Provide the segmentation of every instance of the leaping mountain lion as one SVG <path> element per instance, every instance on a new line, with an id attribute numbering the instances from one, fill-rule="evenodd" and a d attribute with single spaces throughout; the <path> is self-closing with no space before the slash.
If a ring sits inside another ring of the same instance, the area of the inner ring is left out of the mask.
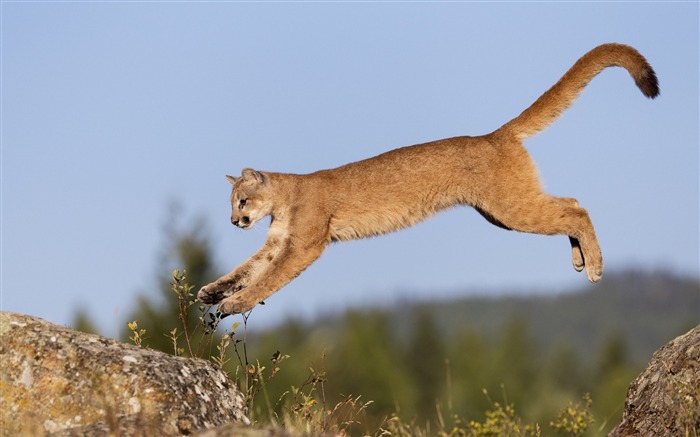
<path id="1" fill-rule="evenodd" d="M 231 223 L 239 228 L 249 229 L 266 216 L 271 216 L 269 231 L 263 247 L 234 270 L 202 288 L 197 296 L 204 303 L 219 303 L 219 311 L 225 314 L 244 313 L 291 281 L 319 257 L 329 243 L 380 235 L 408 227 L 438 212 L 457 205 L 471 205 L 490 222 L 505 229 L 545 235 L 567 235 L 571 241 L 573 268 L 580 272 L 585 268 L 588 279 L 594 283 L 600 281 L 603 271 L 602 255 L 589 214 L 572 198 L 555 197 L 544 193 L 533 161 L 523 146 L 523 141 L 543 130 L 574 102 L 590 80 L 607 67 L 620 66 L 628 71 L 643 94 L 651 99 L 659 95 L 659 88 L 655 72 L 643 56 L 631 46 L 611 43 L 598 46 L 580 58 L 554 85 L 518 116 L 490 134 L 475 137 L 463 136 L 395 149 L 368 159 L 309 174 L 287 174 L 243 169 L 241 177 L 225 176 L 233 186 L 230 199 L 232 207 Z"/>

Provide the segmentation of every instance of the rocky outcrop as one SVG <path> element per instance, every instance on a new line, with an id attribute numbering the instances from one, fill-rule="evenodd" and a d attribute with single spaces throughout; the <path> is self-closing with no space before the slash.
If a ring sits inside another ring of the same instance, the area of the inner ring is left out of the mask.
<path id="1" fill-rule="evenodd" d="M 208 361 L 179 357 L 122 343 L 95 335 L 78 332 L 30 316 L 1 312 L 0 317 L 0 405 L 0 435 L 152 435 L 165 436 L 194 434 L 198 431 L 226 424 L 249 422 L 244 413 L 244 398 L 226 374 Z"/>
<path id="2" fill-rule="evenodd" d="M 648 367 L 631 384 L 628 390 L 622 419 L 619 425 L 611 432 L 609 436 L 654 436 L 659 437 L 670 436 L 700 436 L 700 325 L 687 333 L 669 342 L 654 353 Z"/>

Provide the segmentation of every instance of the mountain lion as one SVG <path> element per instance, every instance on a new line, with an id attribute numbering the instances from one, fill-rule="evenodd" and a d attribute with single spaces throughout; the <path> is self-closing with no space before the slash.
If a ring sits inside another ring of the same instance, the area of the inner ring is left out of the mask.
<path id="1" fill-rule="evenodd" d="M 594 283 L 600 281 L 603 271 L 602 254 L 588 213 L 572 198 L 559 198 L 544 193 L 533 161 L 521 142 L 544 129 L 571 105 L 591 79 L 607 67 L 620 66 L 628 71 L 644 95 L 652 99 L 659 94 L 658 82 L 654 71 L 644 57 L 632 47 L 619 44 L 606 44 L 595 48 L 579 59 L 560 80 L 517 117 L 490 134 L 476 137 L 456 137 L 392 150 L 374 157 L 335 168 L 304 175 L 275 173 L 244 169 L 240 177 L 225 176 L 233 186 L 230 199 L 232 207 L 231 223 L 239 228 L 249 229 L 265 216 L 272 216 L 268 235 L 263 247 L 237 268 L 200 290 L 197 297 L 204 303 L 219 303 L 219 311 L 225 314 L 246 312 L 291 281 L 319 257 L 328 243 L 380 235 L 410 226 L 438 212 L 457 205 L 471 205 L 491 223 L 508 230 L 548 235 L 567 235 L 570 240 L 574 270 L 581 271 L 585 268 L 589 280 Z"/>

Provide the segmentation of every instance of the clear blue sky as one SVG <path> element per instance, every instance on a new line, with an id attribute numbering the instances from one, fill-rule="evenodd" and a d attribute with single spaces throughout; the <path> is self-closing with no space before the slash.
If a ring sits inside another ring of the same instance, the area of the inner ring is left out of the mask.
<path id="1" fill-rule="evenodd" d="M 451 136 L 487 134 L 525 109 L 588 50 L 606 41 L 634 45 L 651 61 L 661 81 L 661 98 L 646 100 L 623 69 L 608 69 L 594 80 L 577 103 L 549 129 L 527 142 L 550 193 L 578 198 L 594 220 L 608 272 L 625 267 L 668 268 L 697 278 L 699 259 L 699 8 L 697 2 L 445 3 L 2 2 L 2 310 L 32 314 L 60 324 L 70 324 L 75 309 L 82 305 L 109 335 L 121 327 L 138 294 L 153 288 L 169 201 L 181 203 L 188 217 L 204 216 L 209 223 L 220 269 L 229 270 L 263 244 L 265 227 L 246 232 L 229 225 L 229 185 L 223 177 L 249 166 L 263 170 L 304 173 L 369 157 L 393 148 Z M 495 228 L 469 208 L 447 211 L 412 229 L 383 237 L 331 246 L 320 260 L 255 312 L 251 323 L 270 323 L 286 315 L 307 314 L 370 301 L 390 302 L 399 295 L 425 299 L 481 289 L 555 290 L 570 286 L 588 286 L 586 278 L 571 268 L 567 238 L 523 235 Z"/>

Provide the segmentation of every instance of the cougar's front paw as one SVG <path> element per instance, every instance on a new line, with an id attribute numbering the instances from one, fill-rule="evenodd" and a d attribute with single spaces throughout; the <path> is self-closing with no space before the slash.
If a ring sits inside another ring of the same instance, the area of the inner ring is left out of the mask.
<path id="1" fill-rule="evenodd" d="M 222 300 L 218 307 L 218 311 L 224 314 L 241 314 L 246 312 L 252 309 L 258 302 L 255 300 L 249 300 L 244 298 L 243 295 L 233 295 Z"/>
<path id="2" fill-rule="evenodd" d="M 215 304 L 232 295 L 242 287 L 235 288 L 232 282 L 224 281 L 216 281 L 205 286 L 200 289 L 196 297 L 202 302 L 206 304 Z"/>

